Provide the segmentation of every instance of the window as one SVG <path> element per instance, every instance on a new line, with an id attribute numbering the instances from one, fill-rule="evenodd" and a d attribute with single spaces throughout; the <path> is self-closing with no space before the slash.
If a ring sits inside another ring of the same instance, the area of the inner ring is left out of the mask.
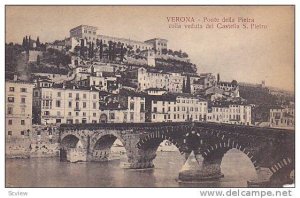
<path id="1" fill-rule="evenodd" d="M 21 120 L 21 125 L 25 125 L 25 120 Z"/>
<path id="2" fill-rule="evenodd" d="M 83 112 L 83 116 L 86 116 L 86 112 Z"/>
<path id="3" fill-rule="evenodd" d="M 132 101 L 130 104 L 130 110 L 134 110 L 134 103 Z"/>
<path id="4" fill-rule="evenodd" d="M 86 99 L 86 94 L 83 94 L 83 98 Z"/>
<path id="5" fill-rule="evenodd" d="M 86 102 L 83 102 L 83 108 L 86 108 Z"/>
<path id="6" fill-rule="evenodd" d="M 12 131 L 8 131 L 8 135 L 11 136 L 12 136 Z"/>
<path id="7" fill-rule="evenodd" d="M 72 104 L 71 100 L 68 104 L 69 108 L 73 107 L 72 106 Z"/>
<path id="8" fill-rule="evenodd" d="M 144 103 L 141 103 L 141 108 L 140 110 L 142 113 L 145 109 L 145 107 Z"/>
<path id="9" fill-rule="evenodd" d="M 34 93 L 34 97 L 38 97 L 39 93 L 38 95 L 38 91 L 37 91 L 35 92 Z"/>
<path id="10" fill-rule="evenodd" d="M 9 87 L 9 91 L 11 92 L 15 92 L 13 91 L 15 90 L 14 87 Z"/>
<path id="11" fill-rule="evenodd" d="M 20 91 L 23 92 L 27 92 L 27 89 L 25 88 L 20 88 Z"/>
<path id="12" fill-rule="evenodd" d="M 96 117 L 96 113 L 93 113 L 93 117 Z"/>
<path id="13" fill-rule="evenodd" d="M 8 120 L 8 125 L 12 125 L 12 120 Z"/>
<path id="14" fill-rule="evenodd" d="M 57 111 L 57 116 L 60 116 L 61 114 L 61 112 L 59 111 Z"/>
<path id="15" fill-rule="evenodd" d="M 14 97 L 8 97 L 8 102 L 13 103 L 14 101 Z"/>
<path id="16" fill-rule="evenodd" d="M 130 120 L 134 120 L 134 113 L 132 111 L 130 114 Z"/>
<path id="17" fill-rule="evenodd" d="M 68 112 L 68 115 L 71 116 L 73 114 L 70 112 Z"/>
<path id="18" fill-rule="evenodd" d="M 26 98 L 21 98 L 21 103 L 26 103 Z"/>
<path id="19" fill-rule="evenodd" d="M 154 120 L 156 117 L 154 113 L 152 117 L 153 117 Z"/>
<path id="20" fill-rule="evenodd" d="M 95 94 L 93 94 L 93 99 L 96 99 L 97 95 Z"/>
<path id="21" fill-rule="evenodd" d="M 24 135 L 24 131 L 21 131 L 21 135 Z"/>
<path id="22" fill-rule="evenodd" d="M 61 101 L 57 100 L 56 101 L 56 107 L 60 107 L 61 105 Z"/>
<path id="23" fill-rule="evenodd" d="M 96 109 L 97 103 L 94 102 L 93 105 L 93 109 Z"/>
<path id="24" fill-rule="evenodd" d="M 72 93 L 69 93 L 69 98 L 72 98 Z"/>
<path id="25" fill-rule="evenodd" d="M 110 113 L 109 116 L 111 120 L 115 119 L 115 113 Z"/>
<path id="26" fill-rule="evenodd" d="M 61 92 L 57 92 L 57 97 L 61 97 Z"/>
<path id="27" fill-rule="evenodd" d="M 79 112 L 76 112 L 76 116 L 79 116 Z"/>
<path id="28" fill-rule="evenodd" d="M 6 112 L 10 115 L 13 114 L 13 108 L 12 107 L 8 107 L 8 112 Z"/>

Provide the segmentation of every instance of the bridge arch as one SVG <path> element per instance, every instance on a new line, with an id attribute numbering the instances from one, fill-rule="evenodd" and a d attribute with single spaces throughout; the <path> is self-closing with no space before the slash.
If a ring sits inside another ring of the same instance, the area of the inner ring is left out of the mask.
<path id="1" fill-rule="evenodd" d="M 276 185 L 277 183 L 281 184 L 284 183 L 288 184 L 289 183 L 293 183 L 294 181 L 294 176 L 291 175 L 294 169 L 294 162 L 291 157 L 288 157 L 284 158 L 275 163 L 270 167 L 269 168 L 272 174 L 270 176 L 270 182 L 271 182 Z"/>
<path id="2" fill-rule="evenodd" d="M 214 152 L 216 152 L 220 150 L 223 150 L 223 155 L 225 155 L 229 150 L 236 149 L 248 156 L 248 157 L 251 161 L 255 169 L 258 170 L 259 168 L 259 166 L 257 164 L 257 160 L 256 158 L 250 150 L 245 146 L 237 141 L 228 138 L 226 142 L 226 140 L 212 144 L 206 146 L 206 150 L 205 148 L 201 153 L 203 155 L 204 159 L 205 157 L 210 155 Z"/>
<path id="3" fill-rule="evenodd" d="M 170 141 L 173 145 L 177 147 L 180 153 L 182 154 L 184 153 L 183 142 L 179 142 L 176 138 L 172 137 L 173 136 L 169 133 L 163 132 L 156 131 L 158 132 L 153 132 L 144 137 L 140 139 L 136 145 L 137 148 L 140 149 L 144 150 L 145 149 L 152 149 L 156 151 L 161 143 L 165 140 L 166 140 Z"/>
<path id="4" fill-rule="evenodd" d="M 98 131 L 93 135 L 91 136 L 90 143 L 90 150 L 92 161 L 103 161 L 108 160 L 109 156 L 111 156 L 111 149 L 116 140 L 120 141 L 122 145 L 118 145 L 121 147 L 125 147 L 125 153 L 121 151 L 117 154 L 126 154 L 126 157 L 128 157 L 128 150 L 126 146 L 126 142 L 125 141 L 118 132 L 112 131 Z"/>
<path id="5" fill-rule="evenodd" d="M 83 142 L 81 138 L 79 135 L 75 134 L 65 134 L 65 135 L 61 137 L 61 144 L 60 144 L 62 148 L 76 148 L 78 146 L 82 148 L 86 147 L 85 146 L 84 140 Z"/>

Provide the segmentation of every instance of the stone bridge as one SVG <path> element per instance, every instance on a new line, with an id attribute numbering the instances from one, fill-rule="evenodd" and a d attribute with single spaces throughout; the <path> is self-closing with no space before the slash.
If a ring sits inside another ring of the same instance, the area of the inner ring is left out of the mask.
<path id="1" fill-rule="evenodd" d="M 199 164 L 199 169 L 195 170 L 186 170 L 179 173 L 179 180 L 202 180 L 217 179 L 223 177 L 221 170 L 221 164 L 224 154 L 231 149 L 238 149 L 249 157 L 257 174 L 257 179 L 253 181 L 249 181 L 248 184 L 254 186 L 279 186 L 283 184 L 291 182 L 290 175 L 295 167 L 295 135 L 294 130 L 290 130 L 237 125 L 211 123 L 197 122 L 184 122 L 180 123 L 123 123 L 75 124 L 69 125 L 63 123 L 60 127 L 61 160 L 65 160 L 73 162 L 80 161 L 98 161 L 107 160 L 109 156 L 111 147 L 115 140 L 119 139 L 125 147 L 128 160 L 129 168 L 137 169 L 150 168 L 154 167 L 153 160 L 155 159 L 157 149 L 161 142 L 165 140 L 172 142 L 187 159 L 192 151 Z"/>

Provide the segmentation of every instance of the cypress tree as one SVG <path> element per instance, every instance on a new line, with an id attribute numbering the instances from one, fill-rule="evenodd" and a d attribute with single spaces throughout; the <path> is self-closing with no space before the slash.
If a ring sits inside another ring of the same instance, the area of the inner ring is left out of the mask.
<path id="1" fill-rule="evenodd" d="M 100 44 L 100 51 L 99 53 L 100 57 L 100 61 L 103 57 L 103 45 L 102 40 L 101 38 L 100 42 L 99 46 Z"/>
<path id="2" fill-rule="evenodd" d="M 186 87 L 185 89 L 186 93 L 191 93 L 191 86 L 190 81 L 190 77 L 188 74 L 187 78 Z"/>
<path id="3" fill-rule="evenodd" d="M 31 36 L 29 36 L 29 44 L 28 42 L 29 46 L 28 44 L 30 50 L 32 47 Z"/>
<path id="4" fill-rule="evenodd" d="M 25 50 L 26 46 L 26 41 L 24 36 L 23 38 L 22 46 Z"/>
<path id="5" fill-rule="evenodd" d="M 36 45 L 37 49 L 38 48 L 40 47 L 40 43 L 39 36 L 37 36 Z"/>

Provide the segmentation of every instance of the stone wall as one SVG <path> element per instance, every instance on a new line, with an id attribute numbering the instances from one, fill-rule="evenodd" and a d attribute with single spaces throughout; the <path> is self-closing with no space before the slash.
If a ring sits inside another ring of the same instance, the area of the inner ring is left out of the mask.
<path id="1" fill-rule="evenodd" d="M 59 133 L 58 129 L 54 126 L 48 127 L 50 126 L 44 126 L 37 125 L 33 126 L 33 131 L 30 136 L 30 142 L 31 140 L 30 149 L 30 157 L 54 157 L 59 156 Z"/>

